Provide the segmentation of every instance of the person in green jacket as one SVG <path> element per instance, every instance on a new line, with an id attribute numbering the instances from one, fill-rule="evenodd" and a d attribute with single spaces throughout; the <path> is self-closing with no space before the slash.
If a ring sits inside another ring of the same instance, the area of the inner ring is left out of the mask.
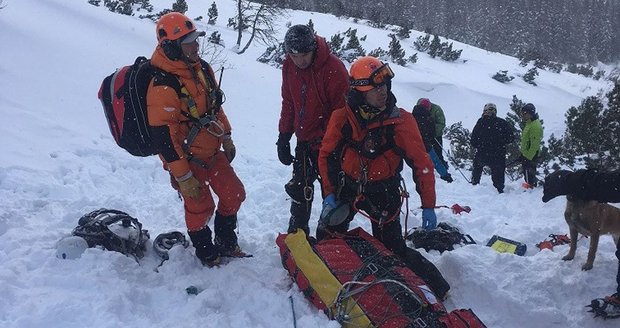
<path id="1" fill-rule="evenodd" d="M 522 166 L 525 182 L 524 186 L 528 188 L 534 188 L 538 183 L 538 179 L 536 176 L 536 172 L 537 162 L 543 135 L 543 128 L 535 107 L 532 103 L 528 103 L 521 108 L 521 117 L 525 124 L 522 131 L 520 145 L 520 150 L 521 154 L 519 158 Z"/>
<path id="2" fill-rule="evenodd" d="M 420 98 L 417 103 L 417 105 L 420 105 L 425 108 L 430 108 L 430 112 L 433 119 L 435 123 L 435 133 L 434 137 L 433 148 L 439 159 L 444 165 L 447 169 L 449 167 L 443 156 L 443 132 L 445 128 L 446 124 L 445 116 L 443 111 L 441 107 L 437 104 L 433 103 L 427 98 Z"/>

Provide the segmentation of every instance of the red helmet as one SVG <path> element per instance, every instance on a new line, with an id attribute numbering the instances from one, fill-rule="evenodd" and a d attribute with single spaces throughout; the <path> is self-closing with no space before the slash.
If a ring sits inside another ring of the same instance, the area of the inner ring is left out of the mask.
<path id="1" fill-rule="evenodd" d="M 166 40 L 174 41 L 179 40 L 193 32 L 198 36 L 204 35 L 205 32 L 196 32 L 196 27 L 188 17 L 178 12 L 170 12 L 160 17 L 156 25 L 156 29 L 157 39 L 159 44 Z"/>
<path id="2" fill-rule="evenodd" d="M 395 76 L 393 72 L 387 63 L 383 63 L 377 58 L 370 56 L 366 56 L 358 59 L 351 65 L 350 72 L 350 85 L 355 89 L 362 92 L 365 92 L 384 85 Z"/>

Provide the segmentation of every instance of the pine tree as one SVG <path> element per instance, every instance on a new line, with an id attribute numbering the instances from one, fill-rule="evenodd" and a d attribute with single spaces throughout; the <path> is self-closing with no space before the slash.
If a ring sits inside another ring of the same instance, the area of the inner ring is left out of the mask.
<path id="1" fill-rule="evenodd" d="M 536 82 L 534 82 L 535 78 L 539 75 L 538 71 L 536 67 L 532 67 L 534 68 L 529 69 L 526 74 L 523 75 L 523 80 L 528 83 L 532 85 L 537 86 Z"/>
<path id="2" fill-rule="evenodd" d="M 309 19 L 308 23 L 306 25 L 312 30 L 310 31 L 316 32 L 314 27 L 314 23 L 313 23 L 312 19 Z"/>
<path id="3" fill-rule="evenodd" d="M 502 83 L 506 83 L 512 81 L 514 78 L 514 76 L 512 76 L 508 75 L 507 70 L 501 70 L 496 73 L 495 74 L 492 78 L 497 81 Z"/>
<path id="4" fill-rule="evenodd" d="M 188 6 L 185 0 L 176 0 L 172 5 L 172 11 L 182 13 L 184 14 L 188 10 Z"/>
<path id="5" fill-rule="evenodd" d="M 213 2 L 211 6 L 208 10 L 208 22 L 206 22 L 210 25 L 215 25 L 216 22 L 219 14 L 218 11 L 217 6 L 215 2 Z"/>
<path id="6" fill-rule="evenodd" d="M 608 107 L 602 114 L 602 119 L 601 123 L 603 130 L 603 140 L 602 140 L 604 150 L 609 154 L 608 158 L 604 163 L 607 169 L 620 169 L 620 82 L 616 82 L 615 87 L 607 95 L 608 103 Z"/>
<path id="7" fill-rule="evenodd" d="M 285 57 L 285 51 L 283 43 L 279 43 L 278 45 L 273 45 L 268 47 L 265 51 L 257 60 L 258 61 L 272 66 L 277 68 L 281 68 L 283 64 L 283 61 Z"/>
<path id="8" fill-rule="evenodd" d="M 367 55 L 364 49 L 363 49 L 357 36 L 357 29 L 353 29 L 349 28 L 348 30 L 343 33 L 349 38 L 347 44 L 343 48 L 342 59 L 348 62 L 353 62 L 356 58 Z"/>
<path id="9" fill-rule="evenodd" d="M 438 57 L 436 56 L 441 56 L 441 51 L 442 47 L 441 46 L 441 42 L 439 36 L 435 34 L 433 39 L 430 44 L 428 51 L 428 54 L 433 58 Z"/>
<path id="10" fill-rule="evenodd" d="M 278 43 L 275 37 L 275 20 L 283 14 L 283 9 L 264 3 L 260 4 L 245 0 L 235 0 L 236 4 L 236 17 L 229 18 L 227 26 L 231 27 L 237 31 L 237 38 L 236 42 L 237 54 L 244 54 L 255 38 L 259 42 L 268 45 L 273 45 Z M 241 43 L 244 35 L 243 31 L 248 31 L 250 35 L 245 45 L 242 47 Z"/>
<path id="11" fill-rule="evenodd" d="M 339 33 L 337 33 L 331 37 L 329 42 L 328 43 L 329 46 L 331 50 L 336 56 L 341 57 L 342 52 L 342 48 L 344 40 L 344 37 Z"/>
<path id="12" fill-rule="evenodd" d="M 154 8 L 152 4 L 151 5 L 149 0 L 137 0 L 137 4 L 138 2 L 140 5 L 140 9 L 144 9 L 148 12 L 150 13 L 152 12 Z"/>
<path id="13" fill-rule="evenodd" d="M 390 33 L 389 36 L 391 40 L 389 44 L 388 52 L 393 62 L 397 64 L 402 66 L 406 65 L 405 55 L 405 51 L 403 50 L 401 45 L 395 35 L 395 34 Z"/>
<path id="14" fill-rule="evenodd" d="M 109 11 L 125 15 L 132 16 L 133 14 L 133 0 L 104 0 L 103 4 L 106 8 L 107 7 Z"/>
<path id="15" fill-rule="evenodd" d="M 474 151 L 470 144 L 471 136 L 471 132 L 462 126 L 462 122 L 458 122 L 453 124 L 446 128 L 445 136 L 450 142 L 450 148 L 452 152 L 451 161 L 452 159 L 453 164 L 459 168 L 471 169 L 474 155 Z"/>
<path id="16" fill-rule="evenodd" d="M 209 36 L 207 41 L 214 44 L 223 46 L 221 35 L 218 31 L 215 31 Z"/>
<path id="17" fill-rule="evenodd" d="M 606 146 L 602 141 L 608 138 L 606 134 L 603 113 L 603 103 L 597 98 L 592 96 L 583 100 L 580 106 L 570 108 L 565 115 L 566 130 L 564 136 L 564 146 L 574 154 L 582 156 L 583 160 L 587 167 L 605 169 L 602 166 Z"/>
<path id="18" fill-rule="evenodd" d="M 404 25 L 399 27 L 396 35 L 400 40 L 405 39 L 410 37 L 411 30 L 412 28 L 411 24 L 406 24 Z"/>
<path id="19" fill-rule="evenodd" d="M 367 56 L 371 56 L 380 59 L 378 60 L 386 61 L 390 59 L 390 57 L 388 51 L 385 50 L 380 47 L 370 51 Z"/>
<path id="20" fill-rule="evenodd" d="M 453 44 L 451 41 L 449 44 L 446 42 L 442 44 L 443 48 L 442 51 L 441 58 L 446 61 L 456 61 L 460 56 L 462 52 L 462 50 L 453 50 Z"/>
<path id="21" fill-rule="evenodd" d="M 421 52 L 425 52 L 429 49 L 430 45 L 430 34 L 426 34 L 425 36 L 419 36 L 416 41 L 415 40 L 413 44 L 415 49 Z"/>

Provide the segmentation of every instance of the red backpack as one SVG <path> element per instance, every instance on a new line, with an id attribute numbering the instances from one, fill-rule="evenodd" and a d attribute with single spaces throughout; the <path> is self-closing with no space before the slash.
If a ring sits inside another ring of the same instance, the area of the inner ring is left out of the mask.
<path id="1" fill-rule="evenodd" d="M 150 65 L 150 61 L 141 56 L 136 59 L 133 65 L 125 66 L 105 78 L 102 83 L 97 96 L 101 101 L 111 134 L 118 145 L 133 155 L 142 157 L 159 154 L 153 145 L 150 126 L 148 120 L 146 101 L 146 95 L 151 80 L 157 73 L 165 77 L 170 75 Z M 176 78 L 169 78 L 169 82 L 177 85 L 170 85 L 176 90 L 180 90 L 180 84 Z"/>

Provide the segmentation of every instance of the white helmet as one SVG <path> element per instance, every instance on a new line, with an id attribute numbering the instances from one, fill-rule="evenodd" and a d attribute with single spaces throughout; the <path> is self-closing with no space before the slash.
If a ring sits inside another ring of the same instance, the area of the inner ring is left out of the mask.
<path id="1" fill-rule="evenodd" d="M 56 247 L 57 251 L 55 256 L 60 259 L 75 259 L 80 257 L 88 247 L 88 243 L 84 238 L 77 236 L 69 236 L 63 238 L 57 242 Z"/>

